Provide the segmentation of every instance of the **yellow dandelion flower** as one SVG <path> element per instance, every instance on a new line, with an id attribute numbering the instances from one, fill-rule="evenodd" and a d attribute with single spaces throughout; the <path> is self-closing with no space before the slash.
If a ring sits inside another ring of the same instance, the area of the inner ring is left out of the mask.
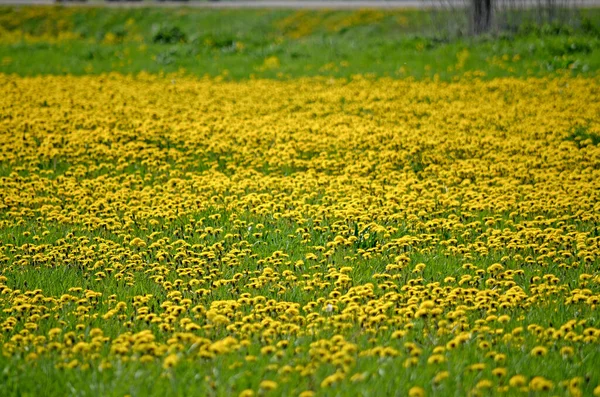
<path id="1" fill-rule="evenodd" d="M 574 354 L 574 350 L 572 347 L 568 346 L 565 346 L 560 349 L 560 353 L 563 357 L 567 358 L 573 356 Z"/>
<path id="2" fill-rule="evenodd" d="M 410 390 L 409 388 L 408 396 L 411 397 L 423 397 L 426 395 L 425 390 L 421 387 L 417 386 L 413 386 Z"/>
<path id="3" fill-rule="evenodd" d="M 552 382 L 540 376 L 535 376 L 537 377 L 532 378 L 529 384 L 530 389 L 534 391 L 548 391 L 552 390 L 554 386 Z"/>
<path id="4" fill-rule="evenodd" d="M 525 386 L 527 383 L 527 379 L 525 376 L 521 375 L 514 375 L 509 381 L 509 385 L 513 387 L 518 388 Z"/>
<path id="5" fill-rule="evenodd" d="M 259 385 L 260 389 L 267 391 L 271 391 L 276 389 L 278 385 L 277 383 L 271 380 L 262 380 Z"/>
<path id="6" fill-rule="evenodd" d="M 548 350 L 545 347 L 541 346 L 537 346 L 532 349 L 530 354 L 533 356 L 544 356 L 546 355 Z"/>
<path id="7" fill-rule="evenodd" d="M 169 354 L 163 361 L 163 368 L 168 369 L 169 369 L 175 366 L 179 362 L 179 358 L 177 354 Z"/>
<path id="8" fill-rule="evenodd" d="M 441 354 L 433 354 L 427 359 L 428 364 L 435 364 L 444 363 L 446 360 L 445 356 Z"/>
<path id="9" fill-rule="evenodd" d="M 486 379 L 482 379 L 477 383 L 475 387 L 478 389 L 488 389 L 492 387 L 493 385 L 494 384 L 490 381 Z"/>
<path id="10" fill-rule="evenodd" d="M 492 370 L 492 374 L 495 376 L 499 378 L 506 376 L 507 372 L 506 368 L 496 368 Z"/>
<path id="11" fill-rule="evenodd" d="M 440 383 L 449 377 L 449 375 L 450 375 L 448 371 L 441 371 L 433 378 L 433 382 L 436 384 L 438 384 Z"/>

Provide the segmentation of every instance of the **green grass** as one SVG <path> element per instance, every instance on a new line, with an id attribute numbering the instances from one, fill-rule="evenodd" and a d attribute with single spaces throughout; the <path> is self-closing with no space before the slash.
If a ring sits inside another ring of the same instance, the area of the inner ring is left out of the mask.
<path id="1" fill-rule="evenodd" d="M 532 225 L 538 215 L 559 216 L 530 210 L 525 217 L 504 212 L 448 210 L 443 216 L 458 215 L 475 233 L 465 237 L 462 229 L 433 230 L 423 222 L 440 214 L 427 214 L 422 222 L 398 221 L 388 237 L 370 230 L 355 219 L 343 220 L 329 213 L 303 222 L 304 233 L 295 220 L 275 217 L 273 207 L 260 214 L 257 203 L 237 212 L 227 209 L 227 199 L 239 193 L 213 191 L 217 201 L 168 219 L 137 218 L 126 226 L 80 224 L 44 219 L 40 207 L 45 201 L 35 201 L 16 219 L 9 205 L 0 210 L 0 272 L 13 293 L 41 289 L 46 296 L 82 295 L 69 290 L 74 286 L 104 293 L 90 304 L 91 313 L 105 314 L 120 299 L 129 304 L 120 318 L 88 318 L 84 322 L 73 313 L 78 304 L 72 301 L 54 310 L 36 333 L 45 336 L 52 327 L 76 330 L 86 339 L 93 327 L 101 327 L 109 338 L 150 329 L 161 343 L 174 336 L 155 324 L 135 320 L 134 296 L 153 294 L 145 304 L 155 313 L 162 313 L 161 304 L 170 298 L 168 284 L 156 281 L 157 263 L 170 269 L 163 280 L 173 285 L 178 280 L 202 279 L 195 288 L 210 289 L 209 295 L 196 294 L 191 287 L 181 287 L 182 296 L 208 308 L 213 301 L 236 299 L 243 293 L 305 305 L 336 290 L 328 271 L 350 265 L 353 285 L 373 283 L 376 296 L 385 295 L 383 276 L 397 275 L 393 282 L 398 289 L 414 281 L 430 292 L 435 281 L 446 287 L 445 277 L 473 277 L 462 287 L 480 289 L 489 277 L 480 272 L 496 262 L 508 269 L 523 271 L 511 279 L 530 296 L 536 277 L 554 274 L 565 291 L 577 289 L 582 273 L 597 274 L 597 257 L 588 263 L 574 256 L 557 263 L 549 256 L 526 264 L 516 257 L 531 254 L 524 248 L 492 247 L 484 254 L 475 251 L 459 254 L 445 247 L 480 242 L 487 245 L 497 231 L 517 231 L 515 224 L 532 221 L 531 228 L 561 228 L 556 219 L 547 224 Z M 588 23 L 576 29 L 558 26 L 528 27 L 500 37 L 467 38 L 432 29 L 430 15 L 419 11 L 368 12 L 316 11 L 239 11 L 1 7 L 0 12 L 0 72 L 20 75 L 178 72 L 235 79 L 284 78 L 318 75 L 349 77 L 355 74 L 452 80 L 470 72 L 482 72 L 481 77 L 551 75 L 556 74 L 597 75 L 600 65 L 600 37 L 594 27 L 600 19 L 600 11 L 585 10 Z M 569 395 L 557 381 L 581 377 L 583 395 L 590 395 L 600 381 L 597 365 L 600 355 L 597 343 L 577 343 L 575 356 L 567 360 L 559 352 L 565 340 L 549 341 L 547 357 L 531 357 L 529 348 L 544 342 L 525 330 L 522 343 L 503 342 L 492 333 L 479 332 L 458 350 L 447 351 L 447 362 L 435 366 L 426 362 L 435 345 L 444 346 L 453 335 L 435 335 L 437 319 L 419 318 L 404 339 L 391 339 L 392 329 L 373 328 L 371 335 L 357 322 L 342 332 L 327 324 L 316 335 L 280 336 L 291 344 L 279 359 L 260 354 L 260 346 L 268 343 L 255 333 L 250 346 L 212 360 L 194 357 L 194 346 L 185 345 L 181 356 L 190 357 L 171 370 L 162 370 L 162 357 L 149 364 L 118 358 L 104 345 L 98 357 L 65 357 L 52 353 L 29 362 L 26 341 L 13 356 L 0 354 L 1 396 L 124 396 L 238 395 L 243 389 L 259 390 L 260 380 L 278 380 L 279 389 L 262 395 L 296 395 L 305 390 L 319 390 L 318 395 L 406 395 L 411 386 L 421 384 L 429 395 L 463 395 L 482 379 L 493 379 L 492 368 L 505 367 L 510 375 L 547 376 L 556 381 L 554 394 Z M 101 177 L 115 186 L 140 189 L 168 183 L 177 170 L 198 174 L 214 168 L 231 178 L 247 159 L 236 153 L 205 152 L 180 164 L 168 155 L 160 160 L 161 167 L 144 164 L 142 158 L 128 158 L 123 169 L 112 165 L 114 157 L 87 159 L 60 157 L 42 158 L 31 168 L 0 163 L 0 179 L 45 179 L 35 197 L 52 197 L 57 193 L 41 188 L 65 176 L 76 185 Z M 346 379 L 330 389 L 320 389 L 320 382 L 339 368 L 323 362 L 312 375 L 278 373 L 282 365 L 307 365 L 314 361 L 307 350 L 311 342 L 332 337 L 341 332 L 362 351 L 383 343 L 400 351 L 398 358 L 364 357 L 356 361 Z M 490 328 L 509 330 L 531 324 L 555 328 L 573 319 L 587 319 L 584 327 L 599 327 L 597 308 L 584 304 L 569 304 L 549 294 L 548 299 L 496 311 L 511 316 L 507 323 L 488 322 Z M 206 261 L 195 273 L 181 273 L 186 264 L 174 258 L 180 250 L 179 238 L 191 246 L 186 253 L 196 258 L 219 242 L 225 252 L 252 247 L 234 266 L 217 257 Z M 599 144 L 598 132 L 583 124 L 565 133 L 565 143 L 582 150 Z M 125 224 L 136 215 L 124 206 L 86 207 L 86 211 Z M 269 265 L 280 274 L 289 269 L 302 283 L 283 278 L 252 287 L 251 283 Z M 401 166 L 418 177 L 427 178 L 427 161 L 417 152 Z M 190 148 L 158 134 L 156 140 L 143 142 L 160 150 L 184 153 Z M 336 248 L 330 257 L 317 250 L 340 234 L 358 237 L 352 245 Z M 291 177 L 307 170 L 263 165 L 255 174 Z M 595 221 L 574 219 L 567 230 L 598 237 Z M 404 368 L 407 340 L 424 349 L 415 367 Z M 480 342 L 496 338 L 495 353 L 506 354 L 506 362 L 498 364 Z M 317 187 L 306 206 L 325 206 L 331 200 Z M 404 247 L 385 248 L 385 243 L 408 235 L 416 239 Z M 2 343 L 19 336 L 24 329 L 23 321 L 0 337 Z M 384 270 L 402 253 L 411 265 L 392 271 Z M 473 310 L 464 315 L 469 325 L 488 316 L 484 310 Z M 317 293 L 303 290 L 305 280 L 327 282 Z M 32 248 L 61 254 L 38 263 Z M 443 369 L 451 372 L 450 378 L 439 386 L 429 381 Z M 551 251 L 574 250 L 557 242 L 544 242 Z M 229 335 L 223 326 L 210 332 L 213 341 Z M 134 237 L 142 238 L 148 246 L 140 250 L 128 244 Z M 213 286 L 215 279 L 230 279 L 240 274 L 239 282 Z M 77 195 L 59 198 L 77 211 Z M 469 371 L 469 364 L 486 363 L 483 371 Z M 290 255 L 277 262 L 271 259 L 278 250 Z M 237 311 L 248 316 L 254 309 L 247 304 Z M 420 274 L 412 273 L 417 263 L 428 264 Z M 255 194 L 272 193 L 267 186 L 255 188 Z M 357 373 L 365 377 L 354 384 L 347 378 Z M 504 295 L 508 285 L 497 285 L 493 290 Z M 298 159 L 314 158 L 318 152 L 305 152 Z M 64 368 L 74 358 L 80 361 L 75 369 Z M 258 355 L 258 362 L 246 362 L 246 355 Z M 495 225 L 484 225 L 488 217 L 497 219 Z M 320 311 L 325 320 L 336 314 Z M 107 277 L 96 277 L 96 270 L 108 273 Z M 36 137 L 31 143 L 39 148 L 42 141 Z M 206 226 L 221 230 L 206 234 Z M 29 315 L 10 312 L 21 320 Z M 103 161 L 107 167 L 89 169 Z M 222 216 L 219 221 L 209 218 L 216 213 Z M 598 293 L 598 283 L 587 287 Z M 362 117 L 374 111 L 360 109 Z M 151 244 L 167 237 L 163 245 Z M 107 358 L 113 367 L 102 366 Z M 314 252 L 318 259 L 305 259 Z M 342 111 L 347 99 L 340 99 Z M 469 156 L 452 152 L 448 156 Z M 431 105 L 429 96 L 421 101 Z M 280 295 L 278 285 L 287 289 Z M 303 267 L 294 267 L 303 258 Z"/>
<path id="2" fill-rule="evenodd" d="M 558 73 L 569 73 L 579 75 L 595 75 L 600 68 L 600 39 L 598 25 L 600 9 L 581 10 L 583 23 L 576 28 L 559 25 L 525 25 L 511 33 L 476 38 L 462 37 L 462 33 L 437 27 L 445 19 L 454 15 L 434 15 L 415 10 L 381 11 L 202 10 L 194 9 L 123 9 L 40 7 L 0 7 L 0 72 L 24 75 L 59 74 L 98 74 L 116 71 L 125 74 L 182 72 L 202 76 L 206 75 L 237 79 L 257 77 L 274 78 L 290 78 L 319 75 L 345 77 L 357 74 L 371 74 L 378 76 L 451 79 L 469 72 L 482 71 L 487 78 L 503 76 L 539 76 Z"/>
<path id="3" fill-rule="evenodd" d="M 156 365 L 146 365 L 133 362 L 123 364 L 118 362 L 111 368 L 100 370 L 97 362 L 91 361 L 89 369 L 59 370 L 53 361 L 41 360 L 33 365 L 16 366 L 13 360 L 0 359 L 0 367 L 5 369 L 0 375 L 4 396 L 70 395 L 85 396 L 120 396 L 127 394 L 134 396 L 154 395 L 169 396 L 203 395 L 210 396 L 235 396 L 245 389 L 257 390 L 261 379 L 281 380 L 282 375 L 269 368 L 270 361 L 266 360 L 250 363 L 238 361 L 244 351 L 223 356 L 218 361 L 202 360 L 180 363 L 168 376 Z M 335 384 L 333 388 L 322 390 L 318 395 L 352 396 L 407 395 L 414 376 L 414 368 L 403 368 L 398 359 L 372 357 L 359 360 L 352 373 L 363 374 L 364 380 L 356 382 L 345 381 Z M 432 382 L 424 386 L 429 395 L 460 396 L 466 385 L 472 385 L 483 379 L 493 379 L 492 370 L 497 364 L 477 347 L 476 341 L 471 341 L 462 347 L 460 355 L 451 355 L 447 362 L 435 365 L 427 364 L 426 358 L 430 351 L 424 351 L 417 365 L 423 369 L 419 374 L 419 378 L 432 379 L 439 371 L 450 370 L 450 378 L 438 387 Z M 515 348 L 509 346 L 497 352 L 507 355 L 505 366 L 529 377 L 539 375 L 539 366 L 543 365 L 544 373 L 583 374 L 582 389 L 585 395 L 591 395 L 593 382 L 597 380 L 596 364 L 600 354 L 594 346 L 588 346 L 580 350 L 576 360 L 565 361 L 558 352 L 558 347 L 549 352 L 545 358 L 529 357 L 515 354 Z M 293 371 L 276 391 L 262 395 L 296 395 L 305 390 L 315 389 L 324 377 L 336 373 L 335 365 L 323 364 L 313 376 L 301 376 Z M 310 362 L 309 354 L 293 354 L 292 349 L 287 350 L 281 361 L 302 365 Z M 469 370 L 469 365 L 479 362 L 485 364 L 485 369 L 478 371 Z M 555 386 L 553 395 L 569 395 L 563 387 Z M 291 339 L 289 345 L 306 343 L 306 341 Z M 486 395 L 503 395 L 490 388 Z M 364 347 L 369 347 L 365 337 L 359 344 Z M 396 348 L 403 350 L 401 341 L 396 341 Z M 533 396 L 550 394 L 529 392 Z M 250 349 L 247 354 L 257 354 Z"/>

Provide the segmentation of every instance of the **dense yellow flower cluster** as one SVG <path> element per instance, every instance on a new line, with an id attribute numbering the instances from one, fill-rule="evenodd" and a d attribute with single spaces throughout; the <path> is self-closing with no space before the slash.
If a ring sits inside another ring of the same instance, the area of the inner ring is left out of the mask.
<path id="1" fill-rule="evenodd" d="M 252 368 L 261 368 L 256 384 L 231 384 L 230 394 L 276 393 L 303 376 L 314 380 L 289 390 L 299 393 L 370 381 L 382 385 L 399 377 L 410 396 L 458 389 L 477 395 L 566 389 L 575 396 L 600 384 L 596 366 L 600 329 L 597 313 L 600 296 L 600 148 L 594 139 L 600 132 L 600 93 L 597 79 L 474 80 L 448 83 L 364 79 L 224 82 L 168 77 L 106 75 L 98 77 L 0 77 L 3 94 L 0 98 L 0 342 L 4 359 L 30 363 L 49 358 L 57 368 L 84 370 L 134 362 L 161 367 L 166 372 L 205 359 L 247 376 Z"/>

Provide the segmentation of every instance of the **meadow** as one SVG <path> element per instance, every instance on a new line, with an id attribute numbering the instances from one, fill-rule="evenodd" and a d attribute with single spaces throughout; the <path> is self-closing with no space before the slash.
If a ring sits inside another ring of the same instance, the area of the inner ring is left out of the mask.
<path id="1" fill-rule="evenodd" d="M 483 73 L 487 77 L 540 77 L 562 73 L 593 76 L 600 68 L 600 8 L 580 10 L 580 23 L 571 26 L 558 23 L 540 25 L 524 22 L 494 36 L 468 37 L 462 16 L 449 12 L 431 12 L 415 10 L 304 11 L 282 10 L 126 9 L 36 7 L 0 7 L 0 72 L 19 75 L 68 74 L 82 75 L 115 72 L 134 75 L 140 72 L 161 73 L 184 72 L 191 75 L 220 77 L 226 79 L 272 78 L 285 79 L 307 76 L 350 77 L 355 74 L 399 78 L 437 78 L 448 81 L 468 73 Z"/>
<path id="2" fill-rule="evenodd" d="M 67 70 L 59 72 L 55 63 L 24 65 L 25 53 L 12 53 L 0 76 L 0 380 L 4 396 L 174 396 L 195 395 L 218 396 L 465 396 L 600 396 L 600 321 L 597 314 L 600 301 L 600 87 L 596 69 L 567 68 L 537 76 L 496 76 L 494 67 L 455 68 L 449 75 L 390 76 L 380 73 L 268 75 L 210 73 L 201 66 L 171 73 L 167 70 L 99 69 L 79 74 L 80 61 L 69 63 L 70 51 L 86 38 L 53 37 L 29 27 L 22 19 L 17 27 L 2 36 L 0 48 L 48 46 Z M 475 53 L 496 41 L 457 38 L 441 45 Z M 521 40 L 575 40 L 590 33 L 537 33 Z M 595 47 L 586 54 L 590 66 L 597 55 Z M 139 44 L 158 49 L 172 44 Z M 129 45 L 99 43 L 109 49 Z M 52 9 L 64 13 L 92 12 Z M 58 29 L 68 33 L 76 24 Z"/>

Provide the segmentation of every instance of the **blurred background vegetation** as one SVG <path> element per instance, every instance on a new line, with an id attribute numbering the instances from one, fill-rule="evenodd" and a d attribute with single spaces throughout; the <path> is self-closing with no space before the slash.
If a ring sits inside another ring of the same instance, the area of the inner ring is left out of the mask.
<path id="1" fill-rule="evenodd" d="M 124 73 L 181 73 L 216 76 L 227 79 L 240 79 L 257 77 L 284 78 L 319 75 L 345 77 L 357 74 L 398 77 L 453 79 L 468 75 L 490 78 L 501 76 L 536 76 L 560 73 L 595 75 L 600 67 L 600 8 L 558 8 L 554 11 L 524 7 L 502 8 L 495 2 L 492 21 L 486 30 L 473 35 L 472 8 L 450 6 L 431 9 L 376 10 L 286 10 L 282 9 L 224 10 L 189 8 L 123 8 L 40 6 L 0 6 L 0 72 L 23 75 L 107 73 L 113 71 Z"/>

